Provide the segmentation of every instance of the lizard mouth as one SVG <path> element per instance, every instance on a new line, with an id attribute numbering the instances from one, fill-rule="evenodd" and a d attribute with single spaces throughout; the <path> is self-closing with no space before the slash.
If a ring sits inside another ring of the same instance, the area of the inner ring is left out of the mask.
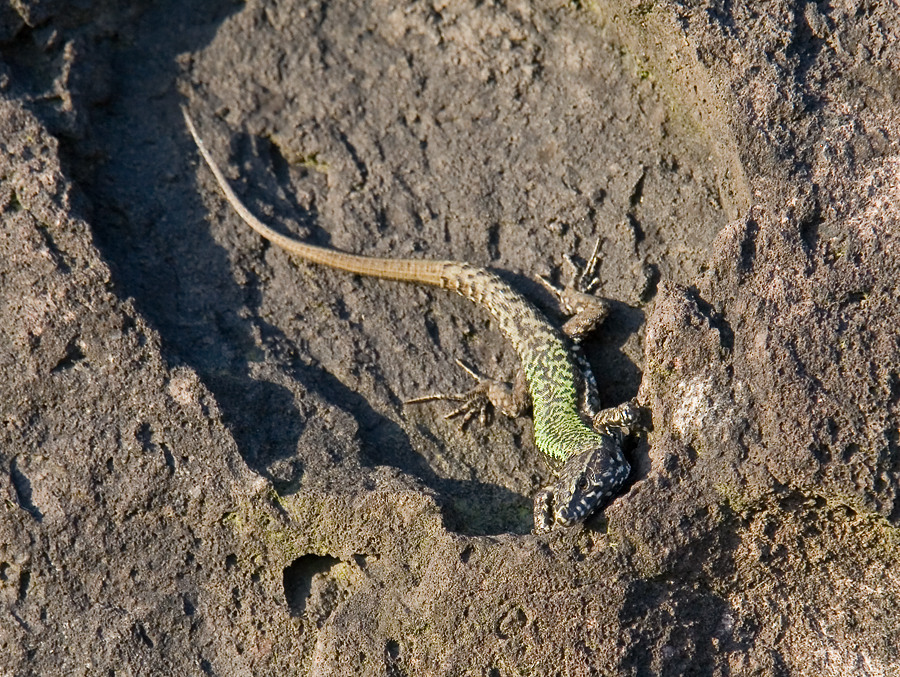
<path id="1" fill-rule="evenodd" d="M 572 526 L 582 520 L 593 510 L 597 503 L 594 496 L 587 496 L 578 500 L 576 503 L 557 506 L 554 512 L 554 518 L 557 524 L 567 527 Z"/>

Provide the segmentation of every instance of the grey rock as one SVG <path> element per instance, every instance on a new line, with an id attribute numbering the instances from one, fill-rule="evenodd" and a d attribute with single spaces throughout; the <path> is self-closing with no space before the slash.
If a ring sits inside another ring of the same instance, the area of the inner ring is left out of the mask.
<path id="1" fill-rule="evenodd" d="M 356 3 L 18 3 L 0 11 L 0 666 L 3 674 L 476 675 L 898 674 L 900 631 L 898 524 L 900 357 L 898 338 L 900 16 L 889 6 L 772 2 L 749 5 L 680 3 L 360 6 Z M 614 299 L 612 316 L 588 349 L 607 406 L 637 395 L 651 412 L 652 428 L 630 451 L 635 470 L 629 491 L 582 527 L 540 538 L 530 534 L 530 497 L 547 477 L 525 419 L 459 429 L 438 405 L 403 406 L 413 396 L 468 388 L 456 357 L 496 376 L 512 375 L 515 357 L 484 315 L 453 295 L 317 270 L 262 242 L 231 213 L 198 160 L 179 116 L 185 102 L 250 207 L 283 231 L 363 254 L 463 259 L 498 269 L 552 314 L 556 311 L 534 275 L 561 276 L 564 254 L 585 255 L 602 238 L 601 294 Z"/>

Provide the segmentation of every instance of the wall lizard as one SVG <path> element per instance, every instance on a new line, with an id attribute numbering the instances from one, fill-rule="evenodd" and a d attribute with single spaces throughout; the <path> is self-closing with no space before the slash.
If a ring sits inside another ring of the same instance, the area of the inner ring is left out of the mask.
<path id="1" fill-rule="evenodd" d="M 615 408 L 596 411 L 593 377 L 584 361 L 572 353 L 570 339 L 577 341 L 603 319 L 606 307 L 600 299 L 579 290 L 556 290 L 564 304 L 576 315 L 563 326 L 569 338 L 549 322 L 537 308 L 493 272 L 466 263 L 451 261 L 395 259 L 365 257 L 309 244 L 278 233 L 255 217 L 236 195 L 200 137 L 186 109 L 182 111 L 194 141 L 230 205 L 250 227 L 266 239 L 305 260 L 359 275 L 430 285 L 454 291 L 489 311 L 519 356 L 532 409 L 535 444 L 545 456 L 556 478 L 534 497 L 535 533 L 546 533 L 555 525 L 573 526 L 609 502 L 626 480 L 631 469 L 621 450 L 625 437 L 638 422 L 639 408 L 632 401 Z M 482 395 L 492 396 L 493 403 L 508 410 L 522 409 L 495 389 L 481 387 Z"/>

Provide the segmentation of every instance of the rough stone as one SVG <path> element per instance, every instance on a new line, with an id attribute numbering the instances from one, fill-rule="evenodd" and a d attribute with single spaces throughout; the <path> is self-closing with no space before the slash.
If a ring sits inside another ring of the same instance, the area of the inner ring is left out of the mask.
<path id="1" fill-rule="evenodd" d="M 0 672 L 12 674 L 409 675 L 900 675 L 900 543 L 900 349 L 897 281 L 900 277 L 900 14 L 887 3 L 462 3 L 142 2 L 18 2 L 0 5 L 0 642 Z M 608 405 L 636 396 L 651 412 L 652 429 L 628 451 L 635 467 L 630 490 L 582 527 L 541 538 L 530 534 L 530 497 L 548 476 L 523 419 L 459 428 L 441 404 L 403 405 L 413 396 L 468 388 L 456 357 L 497 376 L 512 375 L 516 358 L 481 311 L 446 293 L 321 271 L 263 243 L 227 208 L 183 127 L 179 107 L 187 104 L 213 150 L 252 209 L 284 232 L 363 254 L 462 259 L 495 268 L 557 318 L 556 308 L 534 275 L 565 276 L 564 255 L 584 258 L 601 239 L 600 293 L 614 300 L 611 317 L 587 348 Z"/>

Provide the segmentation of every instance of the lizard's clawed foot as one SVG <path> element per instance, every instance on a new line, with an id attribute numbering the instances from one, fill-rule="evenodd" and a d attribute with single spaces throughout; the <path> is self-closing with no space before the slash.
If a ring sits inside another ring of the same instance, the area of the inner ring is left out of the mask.
<path id="1" fill-rule="evenodd" d="M 564 312 L 572 317 L 562 326 L 564 332 L 576 342 L 580 342 L 584 337 L 602 323 L 609 311 L 609 303 L 593 295 L 601 283 L 597 274 L 601 243 L 599 237 L 590 256 L 583 265 L 577 264 L 571 255 L 566 255 L 565 259 L 572 271 L 572 281 L 563 287 L 543 276 L 538 276 L 539 281 L 557 297 Z"/>
<path id="2" fill-rule="evenodd" d="M 577 264 L 571 255 L 567 255 L 564 257 L 572 270 L 572 281 L 569 286 L 576 291 L 586 294 L 593 294 L 600 285 L 601 282 L 599 278 L 598 271 L 600 259 L 600 252 L 602 239 L 598 237 L 590 256 L 583 265 Z"/>
<path id="3" fill-rule="evenodd" d="M 535 496 L 533 505 L 534 531 L 535 534 L 544 534 L 549 533 L 552 529 L 554 524 L 553 509 L 553 493 L 551 488 L 547 487 L 538 492 Z"/>
<path id="4" fill-rule="evenodd" d="M 567 311 L 571 313 L 577 312 L 577 308 L 566 305 L 565 295 L 567 290 L 590 295 L 596 291 L 600 284 L 598 272 L 602 239 L 598 238 L 590 256 L 583 264 L 578 264 L 570 253 L 563 256 L 571 271 L 571 281 L 563 287 L 549 280 L 543 276 L 538 276 L 539 280 L 552 292 L 557 295 Z"/>
<path id="5" fill-rule="evenodd" d="M 596 413 L 593 417 L 592 424 L 594 429 L 599 432 L 608 432 L 614 430 L 620 430 L 626 435 L 647 429 L 644 417 L 645 410 L 632 399 L 615 407 L 604 409 Z"/>
<path id="6" fill-rule="evenodd" d="M 460 403 L 458 407 L 444 416 L 445 419 L 460 418 L 460 428 L 465 429 L 472 420 L 477 418 L 482 425 L 486 426 L 490 424 L 495 406 L 500 408 L 507 414 L 507 403 L 513 401 L 512 388 L 507 384 L 485 377 L 458 359 L 457 364 L 468 374 L 477 381 L 477 385 L 467 392 L 454 394 L 441 394 L 429 395 L 406 400 L 405 404 L 419 403 L 433 401 L 450 401 Z"/>

